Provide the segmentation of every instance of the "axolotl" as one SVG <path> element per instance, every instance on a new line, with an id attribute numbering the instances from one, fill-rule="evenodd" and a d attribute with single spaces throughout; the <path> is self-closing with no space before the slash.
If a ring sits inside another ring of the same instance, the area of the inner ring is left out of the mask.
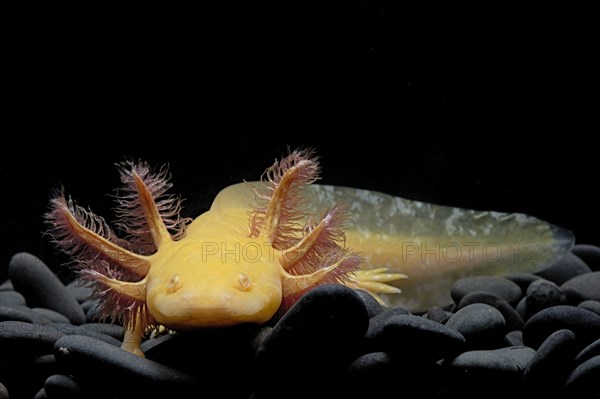
<path id="1" fill-rule="evenodd" d="M 116 197 L 117 227 L 128 236 L 120 239 L 103 219 L 78 205 L 61 191 L 52 197 L 46 219 L 53 242 L 73 259 L 72 265 L 80 279 L 90 284 L 102 318 L 122 322 L 126 328 L 122 349 L 143 356 L 140 346 L 147 327 L 162 326 L 174 330 L 229 326 L 245 322 L 264 323 L 288 308 L 305 293 L 321 284 L 341 284 L 366 291 L 386 306 L 404 306 L 414 311 L 448 303 L 452 282 L 465 275 L 535 270 L 549 264 L 569 250 L 574 242 L 570 232 L 530 216 L 454 208 L 414 201 L 377 192 L 345 187 L 315 184 L 319 176 L 319 163 L 312 150 L 295 150 L 265 170 L 261 181 L 240 183 L 225 188 L 216 197 L 210 209 L 193 220 L 181 217 L 181 199 L 168 193 L 171 185 L 166 167 L 154 172 L 145 162 L 125 162 L 119 165 L 123 186 Z"/>

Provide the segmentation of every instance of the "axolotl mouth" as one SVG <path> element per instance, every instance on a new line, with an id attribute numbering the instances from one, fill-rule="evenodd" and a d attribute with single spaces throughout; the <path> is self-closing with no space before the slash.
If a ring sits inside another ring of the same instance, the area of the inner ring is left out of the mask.
<path id="1" fill-rule="evenodd" d="M 153 296 L 149 295 L 148 305 L 157 322 L 173 329 L 180 329 L 204 327 L 221 327 L 259 320 L 268 321 L 279 305 L 278 303 L 273 303 L 272 297 L 255 292 L 251 294 L 232 290 L 226 290 L 219 288 L 211 292 L 191 290 L 181 290 L 174 294 L 166 293 L 159 293 Z"/>

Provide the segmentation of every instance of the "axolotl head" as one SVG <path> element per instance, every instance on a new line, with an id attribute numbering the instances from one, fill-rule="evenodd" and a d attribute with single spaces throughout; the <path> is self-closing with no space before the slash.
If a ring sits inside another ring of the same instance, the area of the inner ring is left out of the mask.
<path id="1" fill-rule="evenodd" d="M 214 256 L 208 256 L 192 244 L 164 254 L 157 253 L 148 275 L 147 296 L 147 305 L 150 312 L 157 322 L 173 329 L 182 329 L 202 327 L 221 327 L 247 322 L 264 323 L 272 317 L 281 304 L 282 292 L 281 282 L 276 265 L 266 259 L 249 262 L 243 258 Z"/>

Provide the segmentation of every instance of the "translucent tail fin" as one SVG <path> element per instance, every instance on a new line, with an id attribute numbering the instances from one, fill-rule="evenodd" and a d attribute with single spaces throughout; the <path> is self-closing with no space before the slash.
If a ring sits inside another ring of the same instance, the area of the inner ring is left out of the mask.
<path id="1" fill-rule="evenodd" d="M 462 209 L 409 200 L 377 192 L 337 186 L 311 185 L 311 204 L 318 206 L 331 201 L 345 203 L 350 210 L 350 218 L 346 232 L 347 242 L 366 259 L 365 269 L 385 267 L 391 272 L 406 274 L 409 278 L 390 283 L 401 288 L 402 294 L 381 295 L 389 305 L 406 307 L 412 311 L 424 310 L 433 305 L 442 305 L 450 302 L 450 290 L 454 281 L 465 276 L 482 275 L 499 275 L 511 272 L 537 272 L 559 259 L 571 249 L 574 241 L 574 235 L 569 231 L 534 217 L 519 213 L 507 213 Z"/>

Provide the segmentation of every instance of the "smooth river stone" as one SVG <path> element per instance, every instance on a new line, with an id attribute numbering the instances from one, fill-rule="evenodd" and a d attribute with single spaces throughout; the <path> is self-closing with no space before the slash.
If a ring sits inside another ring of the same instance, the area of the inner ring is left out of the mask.
<path id="1" fill-rule="evenodd" d="M 452 317 L 452 313 L 449 312 L 438 306 L 433 306 L 428 309 L 427 313 L 422 316 L 426 318 L 429 320 L 436 321 L 436 322 L 444 324 L 451 315 Z"/>
<path id="2" fill-rule="evenodd" d="M 355 289 L 355 291 L 363 301 L 365 305 L 369 318 L 371 318 L 385 311 L 386 310 L 372 295 L 365 291 L 359 289 Z"/>
<path id="3" fill-rule="evenodd" d="M 339 285 L 324 285 L 308 292 L 282 317 L 274 327 L 270 335 L 266 337 L 258 351 L 257 357 L 272 357 L 283 360 L 293 358 L 297 361 L 312 359 L 316 356 L 323 357 L 323 362 L 340 360 L 340 357 L 348 356 L 363 338 L 369 325 L 369 319 L 363 300 L 352 289 Z M 271 365 L 278 368 L 279 361 Z"/>
<path id="4" fill-rule="evenodd" d="M 565 305 L 567 300 L 565 295 L 561 288 L 554 283 L 543 279 L 540 279 L 530 284 L 527 290 L 525 302 L 525 308 L 526 320 L 541 310 L 554 306 Z"/>
<path id="5" fill-rule="evenodd" d="M 0 291 L 0 306 L 9 306 L 14 305 L 27 306 L 26 301 L 22 294 L 16 291 L 7 290 L 5 291 Z"/>
<path id="6" fill-rule="evenodd" d="M 537 280 L 542 277 L 529 273 L 524 273 L 516 272 L 514 273 L 510 273 L 502 276 L 505 278 L 517 284 L 521 288 L 522 292 L 526 292 L 528 287 L 532 282 Z"/>
<path id="7" fill-rule="evenodd" d="M 77 399 L 84 396 L 84 392 L 79 383 L 70 376 L 62 374 L 55 374 L 47 378 L 44 385 L 44 389 L 46 396 L 50 398 L 73 399 Z M 89 394 L 85 396 L 89 396 Z"/>
<path id="8" fill-rule="evenodd" d="M 591 272 L 591 269 L 578 257 L 568 252 L 564 257 L 558 260 L 548 267 L 547 268 L 535 273 L 537 275 L 545 279 L 553 282 L 560 286 L 561 285 L 568 280 L 579 275 Z"/>
<path id="9" fill-rule="evenodd" d="M 122 397 L 158 397 L 158 395 L 167 395 L 164 397 L 188 397 L 189 392 L 199 392 L 200 386 L 196 379 L 175 369 L 136 355 L 94 338 L 84 336 L 72 335 L 63 337 L 54 343 L 54 353 L 60 366 L 64 368 L 68 373 L 79 380 L 90 383 L 97 380 L 101 375 L 103 380 L 111 383 L 96 385 L 101 389 L 105 390 L 115 396 Z M 203 386 L 210 389 L 210 381 L 204 381 Z"/>
<path id="10" fill-rule="evenodd" d="M 415 357 L 439 359 L 456 354 L 465 347 L 465 339 L 459 332 L 440 323 L 417 316 L 408 314 L 409 315 L 397 315 L 388 319 L 383 329 L 382 336 L 383 346 L 386 352 L 397 354 L 407 357 Z"/>
<path id="11" fill-rule="evenodd" d="M 32 316 L 29 312 L 24 311 L 20 309 L 16 309 L 11 307 L 0 306 L 0 322 L 9 321 L 19 321 L 29 323 L 34 323 Z"/>
<path id="12" fill-rule="evenodd" d="M 508 373 L 520 375 L 525 371 L 528 365 L 534 357 L 536 352 L 531 348 L 523 346 L 517 347 L 508 347 L 492 350 L 481 350 L 464 352 L 453 359 L 449 362 L 451 367 L 472 372 L 479 371 L 495 373 Z"/>
<path id="13" fill-rule="evenodd" d="M 583 309 L 591 311 L 599 315 L 600 317 L 600 301 L 589 300 L 585 300 L 587 301 L 580 302 L 577 306 Z"/>
<path id="14" fill-rule="evenodd" d="M 9 275 L 15 289 L 23 295 L 29 307 L 37 307 L 48 308 L 64 315 L 74 324 L 82 324 L 85 320 L 85 315 L 77 300 L 73 297 L 62 283 L 50 269 L 38 258 L 28 253 L 22 252 L 14 255 L 11 259 L 9 265 Z"/>
<path id="15" fill-rule="evenodd" d="M 93 291 L 92 288 L 84 285 L 82 287 L 80 279 L 76 279 L 66 285 L 66 288 L 70 293 L 80 304 L 90 299 Z"/>
<path id="16" fill-rule="evenodd" d="M 468 305 L 475 303 L 480 303 L 490 305 L 499 311 L 505 319 L 507 331 L 517 330 L 521 330 L 525 324 L 524 321 L 515 309 L 502 299 L 493 294 L 486 292 L 476 291 L 468 294 L 462 298 L 458 305 L 458 309 L 461 309 Z"/>
<path id="17" fill-rule="evenodd" d="M 382 333 L 385 326 L 390 318 L 397 315 L 404 315 L 409 314 L 408 310 L 401 308 L 390 308 L 379 314 L 369 320 L 368 328 L 364 338 L 365 352 L 376 352 L 385 351 L 385 344 L 382 338 Z"/>
<path id="18" fill-rule="evenodd" d="M 257 390 L 261 395 L 282 395 L 289 387 L 289 376 L 302 374 L 311 369 L 311 383 L 294 385 L 294 390 L 298 396 L 310 394 L 316 386 L 325 385 L 325 389 L 332 389 L 336 385 L 326 384 L 327 380 L 331 383 L 332 375 L 343 373 L 349 365 L 360 353 L 363 340 L 369 324 L 369 317 L 364 303 L 360 296 L 351 289 L 340 285 L 324 285 L 310 291 L 298 300 L 294 305 L 277 323 L 271 332 L 262 342 L 257 352 L 255 373 L 262 376 L 269 375 L 268 379 L 256 378 Z"/>
<path id="19" fill-rule="evenodd" d="M 504 342 L 509 346 L 523 346 L 522 333 L 523 332 L 519 330 L 515 330 L 510 332 L 506 334 L 504 338 Z"/>
<path id="20" fill-rule="evenodd" d="M 220 397 L 248 397 L 254 386 L 255 357 L 257 349 L 273 328 L 253 323 L 245 323 L 229 327 L 191 330 L 186 332 L 182 331 L 172 334 L 168 334 L 146 340 L 141 346 L 146 358 L 171 367 L 195 377 L 200 381 L 217 381 L 226 376 L 235 376 L 236 384 L 225 384 L 220 391 Z"/>
<path id="21" fill-rule="evenodd" d="M 489 305 L 479 303 L 475 303 L 458 310 L 454 315 L 449 318 L 445 325 L 450 328 L 455 330 L 462 334 L 466 340 L 467 344 L 470 348 L 488 348 L 496 346 L 498 341 L 503 337 L 506 332 L 506 323 L 504 318 L 498 310 Z"/>
<path id="22" fill-rule="evenodd" d="M 592 245 L 584 244 L 578 244 L 573 247 L 571 252 L 575 255 L 581 259 L 589 266 L 592 271 L 600 271 L 600 247 Z"/>
<path id="23" fill-rule="evenodd" d="M 480 291 L 491 293 L 508 302 L 511 306 L 515 306 L 521 298 L 523 293 L 520 287 L 515 283 L 505 278 L 493 276 L 476 276 L 472 277 L 468 277 L 457 280 L 453 285 L 451 293 L 454 302 L 458 304 L 463 297 L 471 292 Z"/>
<path id="24" fill-rule="evenodd" d="M 100 333 L 111 336 L 122 342 L 124 338 L 124 332 L 125 330 L 123 326 L 115 324 L 103 323 L 86 323 L 79 326 L 86 329 L 91 331 Z"/>
<path id="25" fill-rule="evenodd" d="M 600 388 L 598 376 L 600 375 L 600 355 L 591 358 L 576 367 L 566 380 L 564 387 L 567 397 L 582 399 L 597 399 L 600 395 Z"/>
<path id="26" fill-rule="evenodd" d="M 537 349 L 546 339 L 549 335 L 558 330 L 563 329 L 571 330 L 576 335 L 578 348 L 582 349 L 597 339 L 600 333 L 600 316 L 590 311 L 572 306 L 555 306 L 541 311 L 528 320 L 523 330 L 523 341 L 525 345 Z"/>
<path id="27" fill-rule="evenodd" d="M 581 302 L 588 300 L 600 301 L 600 271 L 588 273 L 577 276 L 569 280 L 562 284 L 561 288 L 565 293 L 570 303 L 577 305 Z"/>
<path id="28" fill-rule="evenodd" d="M 53 322 L 51 320 L 47 318 L 39 312 L 37 312 L 30 308 L 26 306 L 18 305 L 11 305 L 10 307 L 23 313 L 27 315 L 33 321 L 31 322 L 37 324 L 41 324 L 45 325 Z"/>
<path id="29" fill-rule="evenodd" d="M 571 331 L 564 328 L 553 333 L 541 344 L 532 360 L 525 371 L 524 376 L 524 380 L 532 392 L 540 394 L 550 394 L 560 388 L 571 371 L 573 360 L 576 354 L 576 335 Z"/>
<path id="30" fill-rule="evenodd" d="M 57 330 L 62 332 L 66 335 L 79 335 L 86 336 L 98 339 L 114 346 L 120 347 L 122 342 L 119 340 L 109 335 L 104 334 L 100 332 L 84 328 L 80 326 L 76 326 L 66 323 L 54 323 L 48 325 Z"/>
<path id="31" fill-rule="evenodd" d="M 56 323 L 70 323 L 69 319 L 65 316 L 53 310 L 45 308 L 32 308 L 33 311 L 51 322 Z"/>
<path id="32" fill-rule="evenodd" d="M 600 337 L 582 350 L 575 358 L 574 363 L 576 366 L 582 363 L 595 356 L 600 356 Z"/>
<path id="33" fill-rule="evenodd" d="M 3 358 L 12 358 L 16 356 L 27 356 L 42 355 L 51 353 L 54 343 L 65 334 L 46 325 L 33 324 L 19 321 L 5 321 L 0 323 L 0 353 Z"/>

